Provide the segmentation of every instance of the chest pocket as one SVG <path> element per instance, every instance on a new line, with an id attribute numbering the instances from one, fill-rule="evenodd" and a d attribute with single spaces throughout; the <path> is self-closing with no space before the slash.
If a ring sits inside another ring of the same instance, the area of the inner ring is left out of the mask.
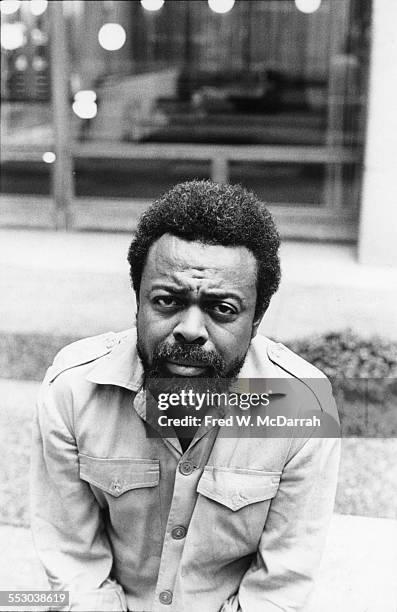
<path id="1" fill-rule="evenodd" d="M 282 472 L 275 472 L 246 469 L 206 466 L 197 486 L 198 496 L 190 527 L 193 548 L 208 572 L 217 572 L 220 566 L 225 566 L 231 563 L 243 563 L 246 570 L 244 558 L 248 564 L 251 555 L 255 554 L 265 525 L 272 498 L 276 495 Z"/>
<path id="2" fill-rule="evenodd" d="M 98 488 L 116 498 L 121 496 L 131 490 L 158 486 L 159 482 L 159 461 L 155 460 L 122 458 L 118 459 L 108 459 L 96 458 L 85 455 L 79 454 L 80 474 L 81 479 Z"/>
<path id="3" fill-rule="evenodd" d="M 236 511 L 248 505 L 268 500 L 274 497 L 277 491 L 281 476 L 281 472 L 270 472 L 255 470 L 232 468 L 219 468 L 210 466 L 206 466 L 197 487 L 197 492 L 204 496 L 221 504 L 233 511 Z"/>
<path id="4" fill-rule="evenodd" d="M 121 581 L 132 582 L 131 576 L 140 571 L 141 558 L 142 534 L 148 534 L 145 538 L 145 555 L 151 559 L 157 559 L 161 556 L 162 534 L 163 529 L 159 510 L 160 506 L 159 480 L 160 470 L 158 460 L 121 458 L 97 458 L 79 454 L 80 479 L 88 483 L 99 505 L 103 512 L 102 516 L 107 534 L 113 547 L 113 558 L 115 571 Z M 131 550 L 136 550 L 136 555 L 131 554 Z"/>

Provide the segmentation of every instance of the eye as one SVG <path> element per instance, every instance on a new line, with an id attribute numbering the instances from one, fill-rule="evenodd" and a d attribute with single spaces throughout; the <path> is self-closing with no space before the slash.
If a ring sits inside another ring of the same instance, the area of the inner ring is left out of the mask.
<path id="1" fill-rule="evenodd" d="M 235 307 L 230 304 L 222 302 L 220 303 L 216 303 L 211 306 L 211 310 L 217 315 L 221 317 L 229 317 L 237 314 L 237 311 Z"/>
<path id="2" fill-rule="evenodd" d="M 159 306 L 163 308 L 173 308 L 179 306 L 179 302 L 173 297 L 169 295 L 165 295 L 163 296 L 158 296 L 153 299 L 154 303 Z"/>

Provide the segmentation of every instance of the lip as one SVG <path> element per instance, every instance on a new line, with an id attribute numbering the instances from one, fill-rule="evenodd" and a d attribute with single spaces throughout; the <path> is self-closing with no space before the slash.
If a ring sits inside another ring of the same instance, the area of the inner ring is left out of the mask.
<path id="1" fill-rule="evenodd" d="M 173 374 L 181 376 L 198 376 L 205 372 L 207 368 L 207 366 L 198 363 L 182 362 L 167 361 L 167 369 Z"/>
<path id="2" fill-rule="evenodd" d="M 170 359 L 166 361 L 168 362 L 166 363 L 172 364 L 190 367 L 204 368 L 207 367 L 204 363 L 198 361 L 180 360 L 176 360 Z"/>

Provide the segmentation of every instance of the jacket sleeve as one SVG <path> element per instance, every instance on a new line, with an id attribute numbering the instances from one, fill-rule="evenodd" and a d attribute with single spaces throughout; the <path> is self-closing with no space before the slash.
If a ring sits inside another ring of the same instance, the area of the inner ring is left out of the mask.
<path id="1" fill-rule="evenodd" d="M 221 612 L 294 612 L 302 610 L 310 594 L 325 542 L 328 525 L 333 511 L 339 462 L 340 438 L 311 438 L 306 440 L 296 439 L 284 469 L 277 495 L 272 501 L 266 523 L 258 548 L 256 557 L 241 581 L 238 593 L 225 602 Z"/>
<path id="2" fill-rule="evenodd" d="M 61 609 L 75 611 L 92 610 L 122 612 L 128 609 L 122 587 L 109 577 L 112 566 L 112 553 L 102 524 L 100 508 L 88 484 L 79 479 L 78 454 L 73 430 L 72 395 L 65 384 L 57 380 L 51 385 L 46 378 L 42 386 L 34 419 L 31 470 L 31 526 L 36 550 L 45 570 L 52 589 L 69 591 L 69 606 Z"/>

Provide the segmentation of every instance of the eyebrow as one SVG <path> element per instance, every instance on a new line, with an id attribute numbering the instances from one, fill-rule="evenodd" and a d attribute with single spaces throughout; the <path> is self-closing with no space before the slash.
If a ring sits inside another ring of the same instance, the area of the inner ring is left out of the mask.
<path id="1" fill-rule="evenodd" d="M 189 289 L 185 287 L 179 285 L 168 283 L 154 283 L 150 289 L 150 291 L 159 290 L 165 290 L 171 292 L 176 295 L 186 296 L 190 293 Z M 210 289 L 205 291 L 205 295 L 212 298 L 217 299 L 223 299 L 232 298 L 236 299 L 240 303 L 244 303 L 244 297 L 232 291 L 228 292 L 223 290 Z"/>
<path id="2" fill-rule="evenodd" d="M 190 291 L 184 287 L 183 286 L 170 283 L 155 283 L 150 287 L 150 291 L 161 289 L 162 290 L 166 290 L 181 295 L 186 294 Z"/>

